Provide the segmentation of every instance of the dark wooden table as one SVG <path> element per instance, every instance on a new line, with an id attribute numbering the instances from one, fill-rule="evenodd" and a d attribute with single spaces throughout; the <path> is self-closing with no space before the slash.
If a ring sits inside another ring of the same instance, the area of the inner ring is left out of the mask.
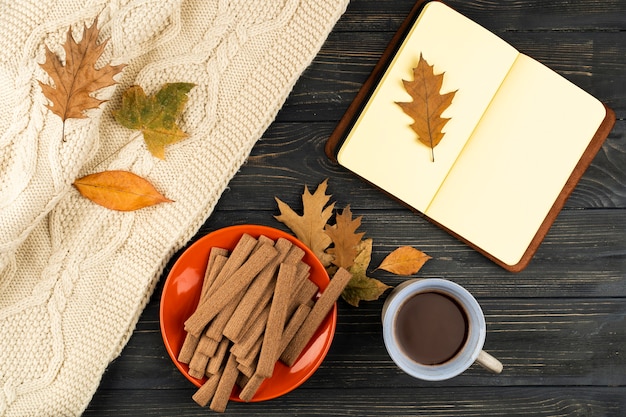
<path id="1" fill-rule="evenodd" d="M 413 0 L 353 0 L 311 66 L 303 74 L 279 115 L 258 144 L 194 240 L 223 226 L 246 223 L 264 224 L 287 230 L 272 217 L 278 213 L 274 195 L 299 210 L 304 186 L 312 187 L 329 177 L 329 192 L 340 209 L 349 204 L 354 214 L 363 217 L 361 230 L 374 240 L 373 266 L 377 266 L 385 255 L 400 245 L 413 245 L 433 257 L 420 272 L 419 277 L 445 277 L 468 288 L 480 302 L 486 315 L 488 333 L 485 348 L 504 362 L 504 372 L 496 377 L 475 366 L 459 377 L 439 383 L 417 381 L 397 370 L 382 344 L 380 316 L 382 301 L 364 302 L 356 309 L 340 301 L 337 331 L 329 353 L 319 370 L 303 386 L 278 399 L 254 404 L 230 403 L 225 414 L 241 416 L 277 415 L 286 416 L 461 416 L 515 415 L 546 416 L 625 416 L 626 412 L 626 0 L 556 0 L 448 1 L 449 4 L 607 103 L 618 114 L 616 126 L 567 203 L 529 267 L 520 274 L 508 273 L 458 241 L 330 162 L 322 153 L 325 141 L 377 61 L 389 40 L 413 5 Z M 196 388 L 177 371 L 166 353 L 160 335 L 158 313 L 163 277 L 125 349 L 107 370 L 85 416 L 199 416 L 214 413 L 197 405 L 190 399 Z M 401 282 L 401 278 L 376 271 L 369 274 L 393 286 Z"/>

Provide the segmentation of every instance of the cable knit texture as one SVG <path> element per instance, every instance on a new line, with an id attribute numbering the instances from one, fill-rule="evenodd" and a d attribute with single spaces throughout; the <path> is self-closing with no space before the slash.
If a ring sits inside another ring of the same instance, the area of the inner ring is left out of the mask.
<path id="1" fill-rule="evenodd" d="M 189 240 L 209 216 L 223 191 L 279 110 L 299 75 L 310 63 L 347 4 L 345 0 L 0 0 L 0 223 L 0 416 L 79 416 L 87 406 L 109 362 L 121 353 L 169 258 Z M 84 25 L 90 26 L 97 15 L 102 39 L 110 39 L 101 63 L 127 64 L 116 85 L 96 93 L 107 102 L 84 119 L 67 119 L 64 129 L 61 120 L 49 111 L 37 80 L 48 80 L 41 66 L 46 45 L 63 59 L 62 45 L 69 26 L 79 41 Z M 180 124 L 190 137 L 167 148 L 165 161 L 150 156 L 140 135 L 115 123 L 110 110 L 119 107 L 123 90 L 136 83 L 150 94 L 168 82 L 195 82 Z M 127 169 L 150 180 L 163 194 L 175 201 L 128 213 L 109 211 L 81 197 L 71 185 L 76 177 L 107 169 Z"/>

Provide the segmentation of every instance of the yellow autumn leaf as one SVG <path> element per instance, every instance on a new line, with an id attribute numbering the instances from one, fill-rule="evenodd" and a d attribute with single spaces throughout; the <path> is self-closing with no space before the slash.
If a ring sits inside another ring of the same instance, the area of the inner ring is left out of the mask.
<path id="1" fill-rule="evenodd" d="M 82 195 L 95 203 L 110 209 L 121 211 L 132 211 L 160 203 L 173 201 L 160 194 L 149 181 L 131 172 L 125 171 L 105 171 L 99 173 L 91 174 L 76 180 L 73 184 Z"/>
<path id="2" fill-rule="evenodd" d="M 423 252 L 409 246 L 401 246 L 385 257 L 377 269 L 382 269 L 397 275 L 406 276 L 412 275 L 418 272 L 426 262 L 432 258 Z"/>

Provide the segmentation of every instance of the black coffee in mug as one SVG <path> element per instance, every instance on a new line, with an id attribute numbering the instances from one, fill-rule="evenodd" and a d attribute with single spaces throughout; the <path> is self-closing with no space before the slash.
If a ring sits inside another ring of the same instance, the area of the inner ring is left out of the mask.
<path id="1" fill-rule="evenodd" d="M 436 365 L 444 363 L 454 357 L 463 347 L 467 340 L 469 324 L 467 315 L 462 307 L 451 297 L 440 292 L 429 291 L 415 294 L 402 303 L 398 310 L 394 325 L 394 330 L 398 345 L 404 354 L 416 362 L 425 365 Z"/>

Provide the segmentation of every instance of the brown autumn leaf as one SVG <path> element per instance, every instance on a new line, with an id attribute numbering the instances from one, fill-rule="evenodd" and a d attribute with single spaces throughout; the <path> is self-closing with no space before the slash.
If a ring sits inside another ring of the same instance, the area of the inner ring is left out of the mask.
<path id="1" fill-rule="evenodd" d="M 348 269 L 354 264 L 357 253 L 357 248 L 365 233 L 355 233 L 360 226 L 362 217 L 352 218 L 352 213 L 349 204 L 342 212 L 336 216 L 336 224 L 331 226 L 327 224 L 325 230 L 332 240 L 334 247 L 327 250 L 333 257 L 332 263 L 336 266 Z"/>
<path id="2" fill-rule="evenodd" d="M 125 171 L 106 171 L 98 173 L 91 174 L 76 180 L 73 184 L 82 195 L 95 203 L 110 209 L 121 211 L 132 211 L 160 203 L 172 201 L 159 193 L 150 182 L 139 176 L 131 172 Z"/>
<path id="3" fill-rule="evenodd" d="M 382 269 L 397 275 L 406 276 L 412 275 L 418 272 L 427 261 L 431 259 L 431 257 L 423 252 L 409 246 L 401 246 L 385 257 L 377 269 Z"/>
<path id="4" fill-rule="evenodd" d="M 281 214 L 274 217 L 292 230 L 298 239 L 311 249 L 325 267 L 330 266 L 332 259 L 332 255 L 326 253 L 326 249 L 330 246 L 332 242 L 331 238 L 325 231 L 325 226 L 332 215 L 334 206 L 334 202 L 326 207 L 331 195 L 326 195 L 327 185 L 327 179 L 317 186 L 315 193 L 311 194 L 306 186 L 302 196 L 303 208 L 303 214 L 299 215 L 286 204 L 279 199 L 275 197 Z"/>
<path id="5" fill-rule="evenodd" d="M 67 33 L 67 40 L 63 46 L 65 53 L 65 64 L 46 46 L 46 61 L 40 65 L 48 74 L 53 82 L 54 86 L 39 82 L 44 94 L 51 102 L 47 107 L 64 121 L 70 118 L 87 118 L 83 111 L 99 107 L 104 101 L 92 96 L 93 93 L 102 88 L 117 84 L 113 77 L 124 69 L 125 65 L 112 66 L 107 64 L 96 70 L 96 63 L 103 53 L 108 41 L 98 42 L 99 30 L 97 26 L 97 16 L 93 23 L 90 27 L 84 26 L 83 35 L 81 41 L 77 43 L 71 33 L 71 28 Z"/>
<path id="6" fill-rule="evenodd" d="M 419 64 L 413 70 L 413 81 L 402 80 L 406 90 L 414 100 L 410 102 L 396 102 L 408 116 L 415 120 L 411 127 L 417 135 L 419 141 L 431 148 L 431 159 L 434 163 L 434 149 L 440 142 L 445 134 L 441 131 L 450 119 L 441 117 L 442 113 L 450 106 L 457 91 L 440 94 L 443 81 L 444 73 L 434 75 L 433 65 L 429 65 L 420 52 Z"/>
<path id="7" fill-rule="evenodd" d="M 378 299 L 385 291 L 391 287 L 376 279 L 367 276 L 367 269 L 371 261 L 371 257 L 373 242 L 372 238 L 361 241 L 357 249 L 358 253 L 352 266 L 348 269 L 352 276 L 351 280 L 342 292 L 342 298 L 348 303 L 353 306 L 358 307 L 360 301 L 373 301 Z"/>

